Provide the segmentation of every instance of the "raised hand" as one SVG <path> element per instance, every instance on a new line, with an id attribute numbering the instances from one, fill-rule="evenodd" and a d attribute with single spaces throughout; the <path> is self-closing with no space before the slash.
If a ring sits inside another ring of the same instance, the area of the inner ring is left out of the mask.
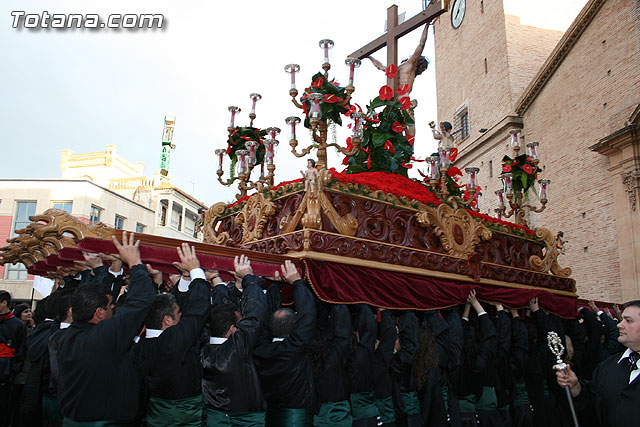
<path id="1" fill-rule="evenodd" d="M 189 272 L 194 269 L 200 268 L 200 263 L 198 257 L 197 259 L 195 248 L 186 243 L 182 243 L 180 247 L 177 247 L 177 252 L 181 262 L 175 262 L 172 264 L 183 272 Z"/>
<path id="2" fill-rule="evenodd" d="M 139 247 L 139 240 L 135 242 L 135 233 L 130 233 L 130 235 L 125 231 L 123 231 L 122 236 L 122 245 L 115 236 L 112 236 L 112 240 L 119 254 L 120 259 L 130 267 L 136 265 L 141 264 L 140 254 Z"/>
<path id="3" fill-rule="evenodd" d="M 158 270 L 152 268 L 150 264 L 146 264 L 147 270 L 153 281 L 153 282 L 159 286 L 161 286 L 163 282 L 163 278 L 162 274 L 163 273 Z"/>
<path id="4" fill-rule="evenodd" d="M 234 259 L 235 276 L 240 279 L 244 278 L 247 275 L 253 274 L 253 271 L 249 261 L 248 257 L 244 255 L 240 255 L 239 258 L 237 255 Z"/>
<path id="5" fill-rule="evenodd" d="M 595 301 L 593 300 L 589 300 L 588 304 L 591 309 L 594 313 L 598 313 L 600 310 L 595 303 Z"/>
<path id="6" fill-rule="evenodd" d="M 83 251 L 82 254 L 85 261 L 84 261 L 89 268 L 94 269 L 102 266 L 103 265 L 103 261 L 99 254 L 87 252 Z"/>
<path id="7" fill-rule="evenodd" d="M 290 260 L 286 260 L 285 263 L 281 267 L 283 277 L 286 282 L 292 284 L 297 280 L 302 279 L 296 268 L 294 264 Z"/>
<path id="8" fill-rule="evenodd" d="M 538 297 L 533 297 L 529 302 L 529 308 L 531 312 L 535 312 L 539 310 Z"/>

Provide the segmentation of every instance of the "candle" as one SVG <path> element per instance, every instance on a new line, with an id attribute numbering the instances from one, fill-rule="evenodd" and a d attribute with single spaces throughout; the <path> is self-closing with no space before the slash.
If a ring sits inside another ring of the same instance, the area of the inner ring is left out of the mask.
<path id="1" fill-rule="evenodd" d="M 443 147 L 439 149 L 440 159 L 440 167 L 446 169 L 448 169 L 450 164 L 450 156 L 449 158 L 450 153 L 449 148 L 448 148 Z"/>
<path id="2" fill-rule="evenodd" d="M 260 165 L 261 169 L 260 170 L 260 176 L 263 177 L 264 177 L 264 163 L 263 161 Z"/>
<path id="3" fill-rule="evenodd" d="M 354 121 L 353 130 L 352 138 L 362 139 L 363 135 L 363 122 L 365 115 L 365 114 L 361 112 L 357 112 L 352 114 L 352 117 Z"/>
<path id="4" fill-rule="evenodd" d="M 349 66 L 349 73 L 348 86 L 354 86 L 354 81 L 356 68 L 357 68 L 361 65 L 361 61 L 359 59 L 355 58 L 348 57 L 345 61 L 345 64 Z"/>
<path id="5" fill-rule="evenodd" d="M 296 127 L 297 123 L 300 123 L 300 118 L 295 116 L 290 116 L 292 117 L 288 117 L 285 119 L 285 123 L 289 125 L 290 132 L 289 139 L 292 140 L 297 140 L 296 133 Z"/>
<path id="6" fill-rule="evenodd" d="M 296 89 L 295 80 L 296 73 L 300 70 L 300 66 L 297 64 L 289 64 L 285 66 L 285 71 L 290 74 L 291 82 L 291 87 L 290 89 L 294 90 Z"/>
<path id="7" fill-rule="evenodd" d="M 502 220 L 502 210 L 500 209 L 494 209 L 494 213 L 495 212 L 498 219 L 501 220 Z"/>
<path id="8" fill-rule="evenodd" d="M 251 164 L 255 164 L 256 160 L 256 149 L 257 143 L 254 141 L 247 141 L 245 145 L 248 147 L 249 153 L 249 161 Z"/>
<path id="9" fill-rule="evenodd" d="M 328 64 L 330 63 L 329 58 L 329 50 L 333 47 L 334 43 L 332 40 L 328 39 L 324 39 L 319 42 L 319 46 L 323 49 L 324 55 L 323 65 L 324 64 Z"/>
<path id="10" fill-rule="evenodd" d="M 512 187 L 512 183 L 513 175 L 510 173 L 506 173 L 502 175 L 504 188 L 504 193 L 507 194 L 512 194 L 513 192 Z"/>
<path id="11" fill-rule="evenodd" d="M 236 113 L 241 111 L 241 109 L 235 106 L 230 106 L 229 105 L 228 110 L 230 113 L 230 128 L 234 128 L 235 127 L 234 122 L 235 124 L 235 119 Z"/>
<path id="12" fill-rule="evenodd" d="M 501 207 L 505 207 L 504 194 L 504 190 L 498 190 L 494 192 L 497 195 L 500 208 Z"/>
<path id="13" fill-rule="evenodd" d="M 310 116 L 312 118 L 321 119 L 321 105 L 324 100 L 324 95 L 320 93 L 311 93 L 308 97 L 311 103 L 311 107 Z"/>
<path id="14" fill-rule="evenodd" d="M 439 178 L 439 170 L 438 165 L 440 158 L 437 156 L 431 156 L 428 158 L 429 174 L 429 179 L 432 180 L 438 180 Z"/>
<path id="15" fill-rule="evenodd" d="M 469 168 L 465 168 L 468 178 L 468 188 L 471 189 L 475 189 L 477 186 L 477 173 L 479 172 L 479 168 L 473 167 L 467 167 Z"/>
<path id="16" fill-rule="evenodd" d="M 249 95 L 252 100 L 251 115 L 253 115 L 255 116 L 256 105 L 257 101 L 261 99 L 261 95 L 256 93 L 253 93 Z"/>
<path id="17" fill-rule="evenodd" d="M 527 148 L 529 149 L 529 157 L 533 160 L 537 160 L 538 158 L 538 153 L 537 149 L 540 143 L 536 142 L 532 142 L 527 144 Z"/>
<path id="18" fill-rule="evenodd" d="M 246 157 L 249 151 L 245 150 L 237 150 L 236 153 L 238 161 L 238 174 L 246 174 L 247 172 L 247 166 Z"/>
<path id="19" fill-rule="evenodd" d="M 550 185 L 550 180 L 539 180 L 538 182 L 540 186 L 539 192 L 539 196 L 540 200 L 548 200 L 547 195 L 547 191 L 549 183 Z"/>
<path id="20" fill-rule="evenodd" d="M 515 129 L 510 131 L 511 139 L 511 143 L 512 147 L 519 147 L 520 145 L 520 138 L 521 134 L 519 130 L 515 130 Z"/>
<path id="21" fill-rule="evenodd" d="M 224 155 L 226 151 L 225 149 L 216 149 L 215 151 L 215 155 L 218 156 L 218 171 L 222 171 L 223 169 L 223 163 Z"/>

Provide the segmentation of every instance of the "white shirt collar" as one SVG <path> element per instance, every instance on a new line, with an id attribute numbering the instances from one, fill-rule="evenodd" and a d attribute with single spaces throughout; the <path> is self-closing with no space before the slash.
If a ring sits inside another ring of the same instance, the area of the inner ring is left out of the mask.
<path id="1" fill-rule="evenodd" d="M 60 329 L 65 329 L 69 327 L 71 323 L 61 322 L 60 325 Z"/>
<path id="2" fill-rule="evenodd" d="M 280 342 L 285 340 L 285 338 L 275 337 L 272 340 L 272 342 Z"/>
<path id="3" fill-rule="evenodd" d="M 162 330 L 152 329 L 148 329 L 147 327 L 145 335 L 146 338 L 155 338 L 161 335 L 163 331 Z"/>
<path id="4" fill-rule="evenodd" d="M 635 367 L 637 368 L 630 372 L 629 379 L 629 384 L 631 384 L 640 374 L 640 367 Z M 624 359 L 629 358 L 630 355 L 632 351 L 631 349 L 627 348 L 627 349 L 622 355 L 618 362 L 619 365 Z"/>
<path id="5" fill-rule="evenodd" d="M 209 344 L 217 345 L 222 344 L 227 341 L 228 338 L 218 337 L 210 337 Z"/>

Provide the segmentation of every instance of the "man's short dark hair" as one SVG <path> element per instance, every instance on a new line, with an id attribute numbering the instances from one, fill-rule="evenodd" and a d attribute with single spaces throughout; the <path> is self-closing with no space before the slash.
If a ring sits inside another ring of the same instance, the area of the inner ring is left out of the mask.
<path id="1" fill-rule="evenodd" d="M 61 322 L 65 320 L 67 316 L 68 310 L 71 306 L 71 297 L 73 294 L 73 289 L 69 289 L 66 287 L 60 288 L 50 295 L 46 302 L 47 308 L 47 312 L 51 314 L 48 315 L 54 318 Z"/>
<path id="2" fill-rule="evenodd" d="M 210 324 L 211 336 L 218 337 L 224 337 L 231 326 L 236 324 L 236 312 L 237 310 L 235 306 L 231 304 L 221 304 L 212 308 L 210 314 Z"/>
<path id="3" fill-rule="evenodd" d="M 452 130 L 452 126 L 450 122 L 446 121 L 444 121 L 443 123 L 442 121 L 442 126 L 445 131 L 450 131 Z"/>
<path id="4" fill-rule="evenodd" d="M 105 285 L 89 282 L 81 285 L 75 290 L 71 298 L 72 316 L 74 322 L 87 322 L 92 319 L 97 308 L 102 308 L 106 309 L 109 302 L 107 295 L 108 291 Z"/>
<path id="5" fill-rule="evenodd" d="M 273 336 L 279 338 L 285 338 L 290 335 L 293 330 L 295 323 L 295 313 L 292 309 L 288 308 L 280 308 L 274 312 L 270 320 L 270 328 Z"/>
<path id="6" fill-rule="evenodd" d="M 640 309 L 640 300 L 633 300 L 624 304 L 624 308 L 632 307 L 636 307 Z"/>
<path id="7" fill-rule="evenodd" d="M 415 75 L 417 76 L 423 73 L 427 69 L 429 65 L 429 61 L 424 55 L 417 59 Z"/>
<path id="8" fill-rule="evenodd" d="M 176 301 L 174 295 L 170 294 L 159 294 L 155 296 L 154 301 L 144 323 L 148 329 L 162 329 L 163 320 L 165 316 L 170 316 L 173 320 Z"/>
<path id="9" fill-rule="evenodd" d="M 7 301 L 7 305 L 10 305 L 12 300 L 11 294 L 8 291 L 4 290 L 0 290 L 0 302 L 5 301 Z"/>

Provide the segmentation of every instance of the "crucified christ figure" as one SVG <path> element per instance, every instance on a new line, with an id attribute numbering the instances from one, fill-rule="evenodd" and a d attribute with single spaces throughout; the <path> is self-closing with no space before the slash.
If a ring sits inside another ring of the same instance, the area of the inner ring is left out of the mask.
<path id="1" fill-rule="evenodd" d="M 414 52 L 409 58 L 404 60 L 398 67 L 398 88 L 407 83 L 409 88 L 407 96 L 411 93 L 415 77 L 421 74 L 428 68 L 429 60 L 422 55 L 427 40 L 429 25 L 428 21 L 424 27 L 419 43 Z M 380 61 L 370 56 L 368 57 L 375 67 L 382 71 L 386 71 L 386 67 Z M 412 99 L 411 106 L 408 111 L 411 116 L 415 120 L 414 109 L 417 105 L 417 101 Z M 407 135 L 415 135 L 415 125 L 407 126 Z"/>
<path id="2" fill-rule="evenodd" d="M 429 64 L 429 60 L 425 57 L 421 56 L 427 40 L 429 23 L 426 23 L 419 43 L 414 52 L 409 58 L 404 60 L 398 67 L 398 87 L 406 84 L 410 85 L 408 94 L 411 92 L 413 83 L 417 75 L 419 75 L 426 70 Z M 386 71 L 386 67 L 379 61 L 369 55 L 369 58 L 376 68 L 382 71 Z"/>

